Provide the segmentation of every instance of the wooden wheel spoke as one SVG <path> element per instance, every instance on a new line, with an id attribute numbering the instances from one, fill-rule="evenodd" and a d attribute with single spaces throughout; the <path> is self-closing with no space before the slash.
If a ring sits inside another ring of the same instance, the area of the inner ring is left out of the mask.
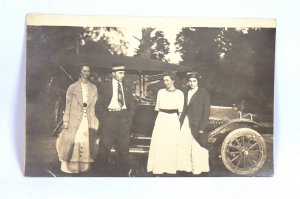
<path id="1" fill-rule="evenodd" d="M 241 157 L 238 162 L 236 166 L 235 167 L 235 168 L 239 168 L 239 167 L 242 157 Z M 240 157 L 239 155 L 238 157 Z"/>
<path id="2" fill-rule="evenodd" d="M 242 143 L 244 147 L 245 145 L 245 136 L 242 137 Z"/>
<path id="3" fill-rule="evenodd" d="M 245 157 L 251 165 L 252 168 L 253 164 L 250 158 L 246 157 Z"/>
<path id="4" fill-rule="evenodd" d="M 238 138 L 235 139 L 235 140 L 239 146 L 242 146 L 238 140 Z"/>
<path id="5" fill-rule="evenodd" d="M 252 137 L 248 137 L 248 140 L 247 145 L 249 145 L 252 139 L 250 138 Z"/>
<path id="6" fill-rule="evenodd" d="M 260 153 L 264 152 L 260 149 L 255 149 L 253 150 L 249 150 L 249 152 L 262 152 Z"/>
<path id="7" fill-rule="evenodd" d="M 236 148 L 234 149 L 240 150 L 240 148 L 234 145 L 230 144 L 229 147 Z"/>
<path id="8" fill-rule="evenodd" d="M 230 160 L 231 163 L 239 157 L 241 156 L 239 155 Z"/>
<path id="9" fill-rule="evenodd" d="M 249 153 L 249 157 L 250 156 L 255 160 L 257 161 L 261 158 L 259 156 L 255 156 L 251 153 Z"/>
<path id="10" fill-rule="evenodd" d="M 244 156 L 243 158 L 244 168 L 246 168 L 246 161 Z"/>
<path id="11" fill-rule="evenodd" d="M 259 144 L 256 142 L 254 144 L 249 147 L 249 150 L 253 148 L 255 146 Z"/>
<path id="12" fill-rule="evenodd" d="M 240 153 L 239 151 L 233 151 L 228 153 L 230 154 L 231 155 L 232 155 Z"/>

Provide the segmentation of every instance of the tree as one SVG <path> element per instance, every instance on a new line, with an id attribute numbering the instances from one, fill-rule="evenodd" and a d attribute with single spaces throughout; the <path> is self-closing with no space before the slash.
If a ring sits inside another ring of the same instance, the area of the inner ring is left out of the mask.
<path id="1" fill-rule="evenodd" d="M 123 34 L 118 28 L 114 27 L 86 27 L 88 28 L 84 28 L 84 31 L 80 33 L 80 43 L 81 43 L 80 47 L 82 52 L 90 53 L 89 52 L 105 54 L 124 54 L 124 53 L 127 48 L 127 44 L 123 39 L 124 35 Z"/>
<path id="2" fill-rule="evenodd" d="M 136 50 L 136 55 L 134 56 L 139 56 L 145 58 L 150 58 L 151 56 L 151 48 L 152 44 L 151 39 L 151 33 L 156 29 L 154 28 L 143 28 L 142 31 L 142 37 L 143 38 L 139 39 L 136 37 L 135 37 L 140 43 L 139 47 Z"/>
<path id="3" fill-rule="evenodd" d="M 51 77 L 55 71 L 55 67 L 52 66 L 52 62 L 51 58 L 53 55 L 73 53 L 75 54 L 79 46 L 77 41 L 79 34 L 83 29 L 76 27 L 61 27 L 39 26 L 27 26 L 27 65 L 26 70 L 27 98 L 29 100 L 37 100 L 40 95 L 45 89 L 50 81 L 51 83 Z"/>
<path id="4" fill-rule="evenodd" d="M 50 26 L 27 26 L 27 85 L 28 99 L 37 99 L 35 97 L 45 90 L 45 86 L 52 82 L 52 78 L 57 69 L 53 65 L 51 58 L 56 55 L 87 53 L 92 52 L 92 53 L 115 54 L 122 54 L 126 48 L 126 43 L 123 39 L 123 33 L 114 27 L 99 27 L 95 28 L 85 27 L 72 27 Z M 68 81 L 66 77 L 64 81 Z"/>
<path id="5" fill-rule="evenodd" d="M 212 97 L 212 101 L 214 104 L 225 105 L 218 102 L 217 103 L 218 99 L 222 99 L 222 102 L 226 101 L 223 95 L 222 88 L 223 82 L 220 73 L 220 63 L 219 50 L 218 43 L 214 41 L 218 36 L 220 30 L 216 28 L 185 27 L 177 34 L 175 43 L 176 47 L 176 51 L 180 53 L 182 60 L 180 64 L 189 66 L 193 68 L 193 70 L 198 71 L 202 76 L 201 85 L 206 88 L 211 92 Z"/>
<path id="6" fill-rule="evenodd" d="M 177 51 L 181 53 L 182 59 L 182 64 L 192 66 L 195 70 L 200 72 L 205 77 L 203 84 L 211 92 L 212 98 L 212 102 L 217 105 L 230 105 L 237 102 L 242 99 L 247 99 L 253 104 L 253 108 L 258 110 L 262 107 L 273 103 L 274 65 L 275 33 L 275 29 L 247 28 L 188 28 L 183 28 L 177 36 L 176 44 L 177 46 Z M 259 108 L 258 104 L 262 105 Z"/>
<path id="7" fill-rule="evenodd" d="M 170 48 L 169 47 L 170 44 L 166 38 L 165 40 L 164 33 L 161 31 L 157 31 L 154 36 L 154 37 L 151 38 L 152 47 L 151 48 L 151 58 L 157 60 L 161 61 L 168 62 L 165 57 L 169 52 Z"/>
<path id="8" fill-rule="evenodd" d="M 177 49 L 176 51 L 180 53 L 182 58 L 181 64 L 189 65 L 198 70 L 203 70 L 207 67 L 213 67 L 217 64 L 219 59 L 217 53 L 217 44 L 213 41 L 217 37 L 218 29 L 212 28 L 197 28 L 187 27 L 182 29 L 180 33 L 177 35 L 175 44 Z"/>
<path id="9" fill-rule="evenodd" d="M 136 55 L 134 56 L 141 56 L 139 57 L 149 58 L 157 60 L 166 62 L 169 61 L 165 58 L 169 51 L 169 47 L 170 43 L 168 41 L 165 37 L 163 32 L 161 31 L 156 31 L 154 36 L 152 37 L 151 38 L 151 33 L 156 29 L 154 28 L 145 28 L 143 29 L 142 30 L 142 38 L 140 39 L 136 38 L 140 43 L 139 47 L 136 50 Z"/>
<path id="10" fill-rule="evenodd" d="M 257 28 L 244 28 L 242 29 L 229 29 L 228 31 L 224 31 L 224 35 L 232 45 L 231 49 L 225 55 L 222 61 L 224 68 L 223 72 L 231 73 L 231 77 L 230 79 L 232 90 L 235 90 L 234 96 L 238 99 L 248 99 L 256 106 L 252 109 L 264 109 L 264 107 L 269 106 L 273 104 L 274 84 L 274 66 L 275 44 L 275 29 Z"/>

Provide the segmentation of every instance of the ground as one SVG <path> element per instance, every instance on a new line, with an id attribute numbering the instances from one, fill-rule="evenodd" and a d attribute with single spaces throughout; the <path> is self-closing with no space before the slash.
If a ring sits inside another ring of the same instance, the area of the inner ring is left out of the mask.
<path id="1" fill-rule="evenodd" d="M 60 163 L 57 154 L 55 145 L 57 137 L 51 134 L 49 122 L 51 120 L 43 113 L 52 111 L 51 109 L 47 109 L 46 103 L 38 103 L 43 101 L 42 98 L 37 98 L 35 102 L 27 103 L 26 128 L 26 155 L 25 159 L 26 163 L 25 168 L 25 176 L 39 177 L 50 176 L 54 177 L 71 176 L 60 171 Z M 267 144 L 267 158 L 265 164 L 259 171 L 251 176 L 273 176 L 273 134 L 265 134 L 264 138 Z M 143 177 L 154 176 L 146 172 L 147 154 L 131 154 L 131 160 L 133 171 L 130 175 L 138 177 Z M 209 176 L 213 177 L 222 176 L 238 176 L 229 172 L 224 166 L 221 160 L 217 157 L 210 162 L 211 169 L 210 173 L 198 175 L 201 176 Z M 115 173 L 97 173 L 89 172 L 83 176 L 119 176 Z M 183 173 L 174 176 L 189 176 L 189 174 L 181 174 Z"/>
<path id="2" fill-rule="evenodd" d="M 39 177 L 47 176 L 54 177 L 71 176 L 60 171 L 60 163 L 58 160 L 56 149 L 55 147 L 56 137 L 45 134 L 32 134 L 28 133 L 26 137 L 26 176 Z M 267 143 L 267 159 L 262 169 L 257 172 L 252 176 L 272 176 L 273 172 L 273 139 L 271 135 L 264 136 Z M 134 170 L 133 171 L 132 176 L 141 177 L 154 176 L 146 172 L 147 154 L 132 154 L 131 157 Z M 212 176 L 210 177 L 223 176 L 238 176 L 233 174 L 226 170 L 221 161 L 217 161 L 215 164 L 211 164 L 211 171 L 204 176 Z M 109 174 L 89 173 L 83 175 L 87 176 L 115 176 L 114 173 Z M 189 174 L 178 174 L 177 176 L 189 176 Z M 203 174 L 198 176 L 203 176 Z"/>

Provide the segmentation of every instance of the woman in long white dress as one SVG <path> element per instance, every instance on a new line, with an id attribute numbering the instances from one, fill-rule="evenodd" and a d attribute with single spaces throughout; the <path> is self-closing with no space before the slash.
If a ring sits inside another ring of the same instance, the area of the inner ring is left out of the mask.
<path id="1" fill-rule="evenodd" d="M 208 123 L 210 112 L 210 100 L 209 93 L 204 89 L 198 87 L 200 76 L 197 72 L 193 72 L 188 75 L 189 90 L 185 92 L 185 105 L 180 120 L 182 124 L 180 134 L 178 141 L 178 147 L 177 166 L 177 170 L 180 171 L 190 172 L 194 174 L 199 174 L 203 172 L 209 172 L 209 154 L 207 149 L 208 143 L 208 133 L 204 131 Z"/>
<path id="2" fill-rule="evenodd" d="M 174 84 L 175 78 L 175 74 L 167 72 L 163 74 L 163 79 L 165 86 L 165 88 L 158 91 L 157 97 L 157 101 L 155 109 L 158 113 L 153 131 L 152 136 L 149 153 L 147 167 L 147 171 L 156 174 L 161 174 L 165 173 L 172 174 L 176 174 L 177 166 L 176 168 L 177 158 L 177 145 L 180 128 L 179 114 L 181 113 L 183 108 L 184 98 L 183 92 L 175 88 Z"/>

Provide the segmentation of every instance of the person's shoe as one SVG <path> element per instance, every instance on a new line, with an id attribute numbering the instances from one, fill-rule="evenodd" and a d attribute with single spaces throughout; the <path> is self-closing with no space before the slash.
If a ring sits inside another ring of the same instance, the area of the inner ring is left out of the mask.
<path id="1" fill-rule="evenodd" d="M 129 169 L 128 176 L 129 177 L 134 177 L 134 174 L 133 169 Z"/>

